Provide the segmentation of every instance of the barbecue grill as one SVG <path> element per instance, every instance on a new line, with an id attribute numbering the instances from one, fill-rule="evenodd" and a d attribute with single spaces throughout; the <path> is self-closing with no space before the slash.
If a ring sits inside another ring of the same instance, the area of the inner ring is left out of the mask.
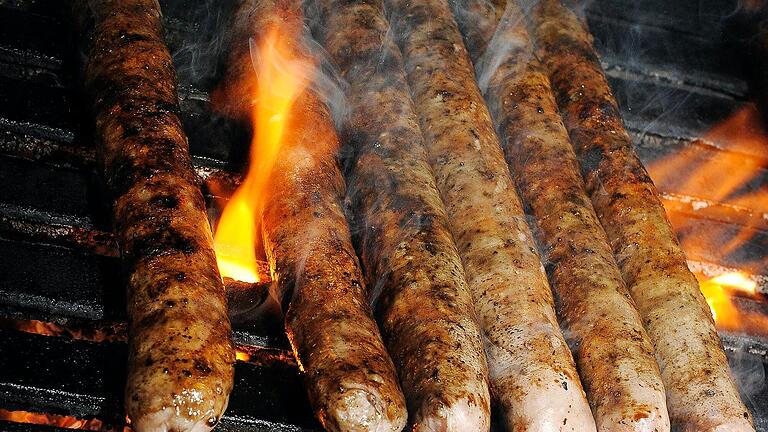
<path id="1" fill-rule="evenodd" d="M 61 426 L 120 431 L 125 425 L 122 399 L 125 374 L 126 347 L 124 340 L 125 302 L 117 249 L 110 231 L 108 204 L 95 172 L 95 154 L 80 97 L 78 43 L 68 19 L 68 3 L 54 0 L 0 0 L 0 185 L 0 350 L 0 431 L 56 431 Z M 653 165 L 683 151 L 696 155 L 690 169 L 707 161 L 727 160 L 696 188 L 681 175 L 655 178 L 670 216 L 684 245 L 694 238 L 696 247 L 686 250 L 692 270 L 706 277 L 737 269 L 747 273 L 763 297 L 768 291 L 768 201 L 751 208 L 731 204 L 709 193 L 707 181 L 716 183 L 746 165 L 759 167 L 741 194 L 768 188 L 768 154 L 708 134 L 725 120 L 754 110 L 755 65 L 742 58 L 768 42 L 768 35 L 757 33 L 757 18 L 738 14 L 736 0 L 626 2 L 619 0 L 594 0 L 584 9 L 606 71 L 639 154 L 654 175 Z M 309 405 L 276 308 L 266 300 L 266 285 L 244 286 L 229 291 L 235 342 L 240 346 L 234 386 L 228 409 L 217 430 L 320 430 Z M 168 42 L 179 72 L 181 108 L 195 166 L 210 208 L 237 184 L 249 134 L 211 110 L 211 87 L 216 71 L 214 54 L 221 41 L 209 37 L 226 26 L 227 10 L 212 8 L 201 11 L 181 0 L 168 0 L 163 3 Z M 727 329 L 721 332 L 730 364 L 759 431 L 768 431 L 768 329 Z M 738 309 L 768 317 L 768 302 L 757 296 L 733 299 Z M 723 246 L 734 236 L 746 239 L 724 254 Z M 31 425 L 32 419 L 43 420 L 51 426 Z"/>

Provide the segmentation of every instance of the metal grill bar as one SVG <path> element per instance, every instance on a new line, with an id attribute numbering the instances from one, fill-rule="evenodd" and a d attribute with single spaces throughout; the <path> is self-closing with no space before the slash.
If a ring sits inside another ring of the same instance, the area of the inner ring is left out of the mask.
<path id="1" fill-rule="evenodd" d="M 15 348 L 5 351 L 0 363 L 0 399 L 6 409 L 70 415 L 80 418 L 96 417 L 110 424 L 122 424 L 124 417 L 122 402 L 125 368 L 126 346 L 119 343 L 104 343 L 100 344 L 0 330 L 0 345 Z M 311 416 L 296 367 L 267 351 L 262 354 L 256 351 L 250 363 L 238 362 L 236 369 L 236 381 L 227 413 L 222 421 L 222 430 L 268 430 L 295 430 L 318 427 Z"/>

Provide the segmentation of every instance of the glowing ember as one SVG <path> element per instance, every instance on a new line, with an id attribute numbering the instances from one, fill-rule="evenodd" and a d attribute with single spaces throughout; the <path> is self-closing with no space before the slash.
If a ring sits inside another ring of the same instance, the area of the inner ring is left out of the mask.
<path id="1" fill-rule="evenodd" d="M 312 64 L 296 54 L 295 48 L 286 44 L 291 38 L 283 37 L 284 29 L 272 28 L 257 46 L 251 41 L 251 55 L 256 74 L 255 96 L 251 110 L 251 116 L 254 127 L 254 136 L 251 144 L 250 165 L 244 181 L 231 198 L 222 214 L 217 227 L 214 242 L 221 276 L 247 282 L 256 282 L 260 281 L 256 252 L 260 245 L 259 222 L 270 174 L 279 151 L 289 111 L 295 99 L 307 84 L 307 71 L 312 69 Z"/>
<path id="2" fill-rule="evenodd" d="M 0 329 L 10 329 L 43 336 L 62 337 L 93 342 L 124 342 L 127 340 L 126 327 L 124 324 L 118 324 L 111 326 L 100 326 L 95 323 L 90 329 L 85 326 L 73 327 L 53 323 L 34 320 L 16 320 L 4 318 L 0 318 Z M 236 348 L 236 359 L 239 361 L 248 362 L 252 359 L 255 348 L 243 345 Z"/>
<path id="3" fill-rule="evenodd" d="M 236 359 L 239 361 L 246 362 L 250 361 L 251 357 L 249 353 L 239 349 L 237 350 L 236 351 Z"/>
<path id="4" fill-rule="evenodd" d="M 105 425 L 100 419 L 92 419 L 86 420 L 68 416 L 27 412 L 25 411 L 12 411 L 0 409 L 0 420 L 2 420 L 19 423 L 43 425 L 53 426 L 63 428 L 95 431 L 112 432 L 122 431 L 123 432 L 131 432 L 130 427 L 126 426 L 111 427 Z"/>
<path id="5" fill-rule="evenodd" d="M 23 332 L 47 336 L 62 337 L 93 342 L 114 342 L 126 340 L 126 325 L 119 323 L 112 324 L 101 322 L 96 322 L 82 325 L 70 324 L 64 325 L 50 322 L 46 322 L 35 320 L 17 320 L 5 318 L 0 318 L 0 328 L 5 329 L 11 329 Z"/>

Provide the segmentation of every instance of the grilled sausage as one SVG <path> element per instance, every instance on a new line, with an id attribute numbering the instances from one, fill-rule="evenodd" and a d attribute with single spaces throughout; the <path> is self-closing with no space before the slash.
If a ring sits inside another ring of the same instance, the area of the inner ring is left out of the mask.
<path id="1" fill-rule="evenodd" d="M 387 353 L 368 304 L 366 288 L 341 204 L 345 186 L 336 158 L 339 142 L 328 107 L 307 87 L 298 95 L 288 115 L 277 160 L 271 172 L 261 223 L 266 253 L 284 303 L 288 303 L 285 320 L 286 331 L 306 380 L 310 401 L 324 427 L 331 431 L 370 431 L 385 432 L 402 430 L 407 418 L 404 398 L 400 390 L 393 364 Z M 295 52 L 296 60 L 307 54 L 301 51 L 303 19 L 299 0 L 249 0 L 242 5 L 240 15 L 255 40 L 276 25 Z"/>
<path id="2" fill-rule="evenodd" d="M 549 264 L 548 272 L 556 294 L 559 315 L 566 330 L 566 338 L 573 350 L 599 430 L 604 432 L 637 431 L 660 432 L 670 430 L 663 384 L 650 341 L 624 283 L 604 231 L 598 220 L 584 187 L 577 161 L 558 111 L 547 75 L 534 55 L 521 12 L 514 2 L 510 2 L 494 35 L 486 33 L 480 45 L 484 46 L 494 38 L 487 52 L 477 63 L 478 69 L 488 68 L 493 70 L 478 71 L 478 75 L 489 75 L 490 84 L 485 93 L 491 113 L 495 119 L 507 160 L 524 203 L 536 219 L 540 243 Z M 473 27 L 473 21 L 459 21 L 463 27 Z M 471 50 L 479 44 L 467 43 Z"/>
<path id="3" fill-rule="evenodd" d="M 345 148 L 343 154 L 353 155 L 348 162 L 348 199 L 351 203 L 357 243 L 369 283 L 381 291 L 376 312 L 391 355 L 397 366 L 408 405 L 413 431 L 480 431 L 489 429 L 490 412 L 486 361 L 478 322 L 459 256 L 447 225 L 447 217 L 423 148 L 423 140 L 409 94 L 399 50 L 387 33 L 388 23 L 384 17 L 382 1 L 359 2 L 355 0 L 320 0 L 324 45 L 349 84 L 348 99 L 351 116 L 344 126 Z"/>
<path id="4" fill-rule="evenodd" d="M 741 400 L 729 372 L 727 361 L 709 309 L 672 230 L 654 185 L 635 153 L 593 47 L 589 32 L 576 16 L 555 0 L 543 0 L 532 10 L 532 30 L 539 54 L 549 75 L 567 128 L 580 163 L 583 176 L 597 214 L 608 235 L 623 276 L 654 345 L 666 389 L 672 427 L 685 431 L 752 431 L 751 416 Z"/>
<path id="5" fill-rule="evenodd" d="M 505 421 L 515 431 L 595 431 L 595 425 L 571 356 L 557 323 L 550 289 L 487 109 L 475 81 L 472 65 L 461 39 L 461 35 L 445 0 L 387 0 L 392 16 L 391 22 L 403 55 L 409 84 L 425 139 L 427 154 L 449 216 L 449 223 L 462 259 L 484 333 L 492 395 L 503 410 Z"/>
<path id="6" fill-rule="evenodd" d="M 95 24 L 85 72 L 85 87 L 91 97 L 102 172 L 114 201 L 113 215 L 128 282 L 128 310 L 130 333 L 126 409 L 135 431 L 204 431 L 213 428 L 225 409 L 233 382 L 234 349 L 231 340 L 224 287 L 218 271 L 204 202 L 191 165 L 187 141 L 180 121 L 174 69 L 169 52 L 162 39 L 161 14 L 157 0 L 91 0 L 87 3 Z"/>
<path id="7" fill-rule="evenodd" d="M 484 53 L 493 36 L 499 22 L 502 18 L 505 11 L 507 0 L 448 0 L 449 4 L 461 33 L 466 48 L 473 63 Z M 480 84 L 481 90 L 484 85 Z"/>

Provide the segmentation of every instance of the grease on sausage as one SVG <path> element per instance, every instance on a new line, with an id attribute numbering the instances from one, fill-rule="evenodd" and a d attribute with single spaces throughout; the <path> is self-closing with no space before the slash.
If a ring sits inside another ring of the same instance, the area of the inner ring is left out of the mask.
<path id="1" fill-rule="evenodd" d="M 130 324 L 128 375 L 125 397 L 127 412 L 136 431 L 204 431 L 213 427 L 220 418 L 227 404 L 233 381 L 234 355 L 223 284 L 218 272 L 204 202 L 191 165 L 187 141 L 180 121 L 174 69 L 169 52 L 162 39 L 160 8 L 156 0 L 126 0 L 118 2 L 91 0 L 85 4 L 95 20 L 85 71 L 85 86 L 91 98 L 102 171 L 114 201 L 113 216 L 128 281 L 128 313 Z"/>
<path id="2" fill-rule="evenodd" d="M 488 431 L 490 421 L 487 367 L 478 323 L 460 259 L 448 227 L 447 217 L 423 148 L 423 140 L 409 94 L 399 50 L 390 37 L 381 1 L 360 2 L 355 0 L 320 0 L 325 47 L 348 83 L 350 117 L 344 126 L 345 146 L 343 153 L 352 155 L 348 162 L 348 198 L 351 203 L 357 242 L 370 284 L 380 292 L 376 311 L 390 352 L 397 366 L 410 411 L 410 422 L 417 431 Z"/>
<path id="3" fill-rule="evenodd" d="M 556 0 L 540 0 L 532 10 L 531 29 L 539 56 L 550 77 L 562 115 L 580 163 L 583 177 L 597 214 L 608 236 L 623 276 L 654 345 L 665 386 L 672 427 L 685 431 L 753 431 L 751 416 L 742 402 L 728 369 L 728 364 L 709 309 L 673 232 L 654 185 L 636 154 L 624 126 L 615 100 L 603 73 L 588 30 L 578 18 Z"/>
<path id="4" fill-rule="evenodd" d="M 403 54 L 409 84 L 425 140 L 428 157 L 449 216 L 449 224 L 461 256 L 484 334 L 492 395 L 502 410 L 506 423 L 515 430 L 542 431 L 595 431 L 595 425 L 570 352 L 558 326 L 549 285 L 487 109 L 475 81 L 472 65 L 446 0 L 387 0 L 394 33 Z"/>

